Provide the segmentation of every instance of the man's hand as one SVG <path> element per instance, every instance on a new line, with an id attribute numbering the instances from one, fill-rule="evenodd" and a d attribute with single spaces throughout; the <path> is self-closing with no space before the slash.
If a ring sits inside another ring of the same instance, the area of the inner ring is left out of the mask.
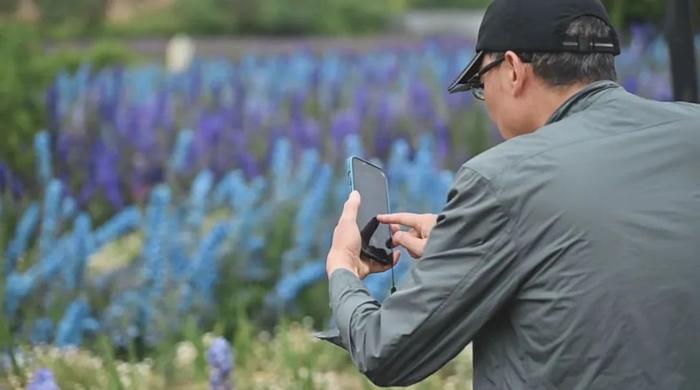
<path id="1" fill-rule="evenodd" d="M 394 214 L 377 215 L 377 219 L 382 223 L 387 224 L 391 224 L 392 236 L 392 247 L 401 246 L 407 249 L 410 255 L 416 259 L 422 257 L 426 245 L 430 234 L 437 221 L 437 215 L 429 214 L 398 213 Z M 410 227 L 408 231 L 401 231 L 400 226 Z"/>
<path id="2" fill-rule="evenodd" d="M 344 206 L 343 212 L 334 231 L 332 244 L 328 254 L 326 267 L 328 278 L 337 268 L 345 268 L 356 274 L 360 279 L 364 279 L 368 274 L 383 272 L 390 269 L 392 265 L 385 265 L 369 259 L 360 259 L 361 239 L 360 231 L 356 221 L 361 200 L 359 192 L 353 191 L 350 195 Z M 393 255 L 393 263 L 396 264 L 400 256 L 400 252 L 396 251 Z"/>

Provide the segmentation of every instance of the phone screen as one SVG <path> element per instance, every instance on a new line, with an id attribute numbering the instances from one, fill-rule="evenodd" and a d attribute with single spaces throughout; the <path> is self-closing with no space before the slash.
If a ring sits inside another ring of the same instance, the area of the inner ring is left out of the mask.
<path id="1" fill-rule="evenodd" d="M 358 226 L 361 231 L 369 224 L 371 220 L 379 214 L 385 214 L 389 213 L 388 206 L 387 179 L 383 171 L 379 168 L 369 163 L 357 158 L 352 158 L 352 176 L 353 189 L 358 191 L 361 196 L 361 203 L 357 220 Z M 384 258 L 379 261 L 391 261 L 391 250 L 387 245 L 387 241 L 391 236 L 389 225 L 379 224 L 370 238 L 369 243 L 373 252 Z"/>

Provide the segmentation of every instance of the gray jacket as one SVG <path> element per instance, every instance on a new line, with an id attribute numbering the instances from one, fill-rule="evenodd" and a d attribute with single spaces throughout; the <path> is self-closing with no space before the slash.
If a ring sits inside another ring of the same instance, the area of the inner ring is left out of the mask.
<path id="1" fill-rule="evenodd" d="M 423 254 L 392 296 L 379 304 L 356 276 L 344 269 L 330 275 L 330 307 L 341 337 L 334 341 L 348 349 L 355 365 L 377 385 L 410 385 L 432 374 L 473 341 L 475 390 L 502 389 L 700 389 L 700 105 L 655 102 L 636 97 L 613 82 L 593 83 L 564 104 L 544 127 L 531 134 L 509 140 L 465 163 L 460 169 Z"/>

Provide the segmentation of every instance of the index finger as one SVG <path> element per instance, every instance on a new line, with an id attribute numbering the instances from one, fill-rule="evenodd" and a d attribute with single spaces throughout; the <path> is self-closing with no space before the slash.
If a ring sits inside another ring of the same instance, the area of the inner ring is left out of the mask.
<path id="1" fill-rule="evenodd" d="M 398 224 L 415 228 L 420 225 L 420 215 L 412 213 L 395 213 L 393 214 L 388 214 L 378 215 L 377 218 L 381 223 L 388 224 Z"/>

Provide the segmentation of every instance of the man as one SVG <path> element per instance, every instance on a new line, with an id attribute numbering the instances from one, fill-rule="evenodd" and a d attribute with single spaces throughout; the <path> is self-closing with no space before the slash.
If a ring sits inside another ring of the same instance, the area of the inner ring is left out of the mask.
<path id="1" fill-rule="evenodd" d="M 494 0 L 486 13 L 479 32 L 476 57 L 450 88 L 451 92 L 471 90 L 475 97 L 482 99 L 506 141 L 462 165 L 439 216 L 404 214 L 378 216 L 382 223 L 392 224 L 393 244 L 405 247 L 418 261 L 394 294 L 379 304 L 369 293 L 360 279 L 386 268 L 359 258 L 360 236 L 355 219 L 361 198 L 352 192 L 336 228 L 327 263 L 332 313 L 340 334 L 336 342 L 347 348 L 355 365 L 377 385 L 409 385 L 428 377 L 473 341 L 475 389 L 700 389 L 700 106 L 690 104 L 654 102 L 634 96 L 615 83 L 614 55 L 619 54 L 619 42 L 602 5 L 596 0 Z"/>

